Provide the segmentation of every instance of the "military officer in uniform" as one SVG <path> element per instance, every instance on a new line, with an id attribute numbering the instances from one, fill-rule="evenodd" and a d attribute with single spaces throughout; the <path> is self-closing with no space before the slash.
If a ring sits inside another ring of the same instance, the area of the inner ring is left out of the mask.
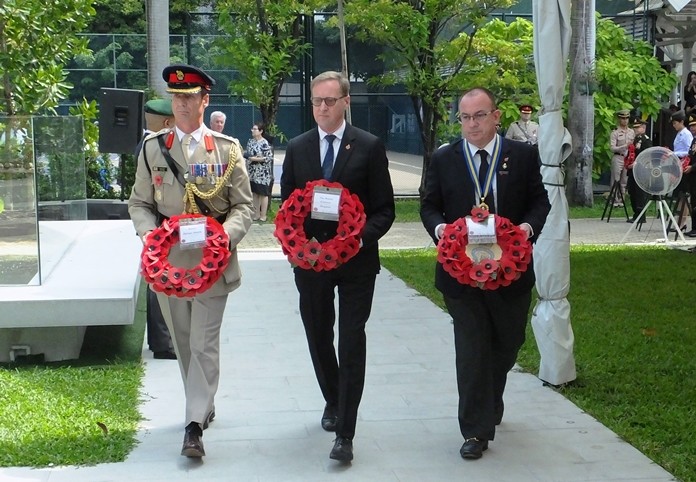
<path id="1" fill-rule="evenodd" d="M 532 145 L 536 145 L 538 140 L 538 125 L 535 121 L 531 121 L 531 117 L 533 110 L 532 106 L 527 104 L 519 106 L 520 114 L 520 120 L 513 122 L 508 129 L 504 138 L 520 141 Z"/>
<path id="2" fill-rule="evenodd" d="M 646 122 L 639 117 L 633 120 L 632 127 L 634 131 L 633 150 L 625 159 L 625 167 L 627 171 L 627 188 L 634 217 L 626 222 L 633 223 L 645 206 L 647 199 L 647 195 L 637 184 L 634 177 L 633 170 L 635 159 L 641 152 L 648 148 L 652 147 L 652 143 L 649 137 L 645 134 L 646 130 Z M 640 221 L 645 223 L 645 214 Z"/>
<path id="3" fill-rule="evenodd" d="M 129 202 L 129 213 L 138 234 L 144 240 L 166 218 L 188 212 L 199 212 L 218 219 L 229 236 L 231 255 L 229 265 L 217 282 L 207 290 L 192 297 L 179 298 L 158 293 L 158 300 L 171 335 L 182 375 L 186 400 L 184 440 L 181 455 L 189 457 L 201 457 L 205 455 L 201 434 L 215 416 L 214 399 L 219 379 L 219 337 L 223 314 L 229 293 L 239 287 L 241 275 L 235 248 L 250 228 L 253 209 L 249 180 L 239 141 L 208 129 L 203 122 L 204 111 L 209 102 L 209 92 L 215 81 L 202 70 L 186 65 L 172 65 L 163 69 L 163 76 L 173 97 L 172 102 L 175 124 L 173 128 L 160 131 L 147 137 L 139 156 L 135 180 Z M 172 265 L 192 268 L 201 261 L 201 248 L 185 249 L 176 244 L 171 249 L 168 259 Z M 193 200 L 185 203 L 184 198 L 186 193 L 197 192 Z"/>
<path id="4" fill-rule="evenodd" d="M 611 162 L 611 173 L 612 189 L 614 193 L 614 197 L 611 201 L 615 207 L 623 207 L 622 203 L 623 195 L 626 191 L 627 179 L 627 174 L 625 166 L 625 156 L 627 155 L 629 147 L 633 142 L 635 137 L 635 131 L 629 127 L 630 110 L 626 109 L 622 109 L 616 113 L 618 124 L 617 128 L 612 131 L 610 135 L 610 148 L 613 154 Z M 616 183 L 619 183 L 617 188 L 614 189 Z"/>

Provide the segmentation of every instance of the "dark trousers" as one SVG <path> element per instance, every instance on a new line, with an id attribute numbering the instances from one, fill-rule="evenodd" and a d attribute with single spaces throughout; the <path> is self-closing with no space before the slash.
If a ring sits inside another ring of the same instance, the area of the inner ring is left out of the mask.
<path id="1" fill-rule="evenodd" d="M 456 369 L 459 398 L 458 418 L 461 432 L 464 438 L 475 437 L 493 441 L 495 433 L 495 425 L 503 410 L 503 395 L 509 370 L 514 366 L 518 352 L 525 340 L 525 330 L 531 298 L 531 291 L 515 296 L 503 296 L 497 291 L 482 291 L 459 298 L 444 297 L 448 312 L 453 317 L 456 360 Z"/>
<path id="2" fill-rule="evenodd" d="M 317 380 L 325 400 L 329 404 L 336 405 L 338 409 L 337 435 L 353 439 L 357 419 L 358 407 L 362 396 L 365 375 L 366 347 L 365 326 L 370 315 L 376 275 L 372 274 L 360 276 L 344 276 L 339 271 L 317 272 L 295 269 L 295 281 L 299 294 L 300 311 Z M 334 303 L 336 287 L 338 290 L 338 359 L 334 345 L 334 327 L 336 316 Z"/>
<path id="3" fill-rule="evenodd" d="M 647 195 L 637 184 L 633 173 L 633 169 L 627 169 L 627 190 L 629 195 L 634 221 L 646 205 Z"/>
<path id="4" fill-rule="evenodd" d="M 169 351 L 174 352 L 173 346 L 170 334 L 165 322 L 156 294 L 148 286 L 147 291 L 146 317 L 147 323 L 147 341 L 149 349 L 153 352 L 160 352 Z"/>

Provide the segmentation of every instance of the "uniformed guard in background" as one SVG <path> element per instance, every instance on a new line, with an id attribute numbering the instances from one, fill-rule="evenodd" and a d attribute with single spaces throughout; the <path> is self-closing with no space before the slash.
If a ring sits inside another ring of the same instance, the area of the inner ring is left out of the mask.
<path id="1" fill-rule="evenodd" d="M 525 104 L 519 106 L 520 114 L 520 119 L 512 123 L 506 132 L 505 138 L 524 142 L 532 145 L 536 145 L 538 141 L 538 124 L 530 119 L 534 108 L 531 105 Z"/>
<path id="2" fill-rule="evenodd" d="M 146 313 L 147 329 L 147 343 L 149 348 L 153 353 L 153 359 L 177 359 L 168 329 L 157 300 L 156 293 L 148 286 L 147 293 Z M 145 103 L 144 107 L 145 121 L 145 128 L 142 139 L 135 150 L 135 159 L 139 156 L 144 141 L 149 135 L 164 129 L 174 127 L 174 118 L 172 110 L 172 104 L 170 99 L 152 99 Z"/>
<path id="3" fill-rule="evenodd" d="M 158 293 L 158 300 L 171 335 L 181 371 L 186 398 L 185 433 L 181 456 L 200 457 L 205 455 L 201 434 L 215 416 L 214 400 L 219 380 L 219 337 L 223 314 L 229 293 L 239 287 L 241 275 L 235 248 L 250 228 L 253 208 L 249 181 L 240 145 L 236 139 L 210 130 L 203 123 L 204 111 L 209 102 L 209 91 L 216 81 L 200 69 L 187 65 L 170 65 L 163 70 L 163 77 L 173 95 L 172 104 L 175 121 L 174 128 L 162 130 L 147 137 L 139 156 L 135 180 L 129 202 L 129 213 L 137 232 L 144 240 L 166 218 L 188 212 L 198 212 L 218 219 L 229 236 L 231 253 L 229 265 L 217 282 L 206 291 L 188 299 Z M 184 250 L 174 244 L 167 259 L 172 265 L 190 268 L 200 263 L 202 248 Z"/>

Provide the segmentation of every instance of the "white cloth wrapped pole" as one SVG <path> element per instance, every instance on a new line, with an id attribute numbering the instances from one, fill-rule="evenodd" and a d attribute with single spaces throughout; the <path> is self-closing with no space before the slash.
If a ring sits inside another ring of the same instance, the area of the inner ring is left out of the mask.
<path id="1" fill-rule="evenodd" d="M 570 0 L 533 0 L 534 56 L 537 80 L 542 107 L 539 125 L 538 145 L 542 164 L 541 173 L 552 207 L 543 230 L 534 248 L 534 267 L 539 298 L 533 310 L 532 327 L 541 357 L 539 379 L 554 385 L 570 382 L 576 378 L 574 354 L 574 336 L 570 320 L 570 306 L 566 298 L 570 287 L 570 248 L 567 200 L 565 196 L 564 177 L 561 164 L 571 154 L 571 136 L 564 126 L 561 112 L 566 76 L 566 66 L 570 43 Z"/>

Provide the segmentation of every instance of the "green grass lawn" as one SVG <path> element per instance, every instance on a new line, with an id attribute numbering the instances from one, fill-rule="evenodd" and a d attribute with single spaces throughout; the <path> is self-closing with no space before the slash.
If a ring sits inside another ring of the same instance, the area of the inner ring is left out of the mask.
<path id="1" fill-rule="evenodd" d="M 690 253 L 653 247 L 639 248 L 585 246 L 571 248 L 571 289 L 568 298 L 571 305 L 571 319 L 576 341 L 575 352 L 578 380 L 558 391 L 684 482 L 696 480 L 696 404 L 696 355 L 696 318 L 693 313 L 693 297 L 687 294 L 696 283 L 695 257 Z M 444 309 L 441 295 L 434 287 L 435 249 L 384 251 L 381 259 L 386 268 Z M 517 362 L 532 374 L 538 371 L 539 357 L 530 323 L 526 342 Z"/>
<path id="2" fill-rule="evenodd" d="M 141 419 L 139 411 L 140 389 L 143 372 L 141 356 L 145 324 L 145 290 L 141 289 L 134 325 L 124 326 L 88 327 L 79 359 L 71 362 L 51 363 L 36 365 L 11 364 L 0 367 L 0 467 L 23 466 L 43 467 L 51 465 L 87 465 L 108 462 L 123 461 L 135 445 L 137 426 Z"/>

